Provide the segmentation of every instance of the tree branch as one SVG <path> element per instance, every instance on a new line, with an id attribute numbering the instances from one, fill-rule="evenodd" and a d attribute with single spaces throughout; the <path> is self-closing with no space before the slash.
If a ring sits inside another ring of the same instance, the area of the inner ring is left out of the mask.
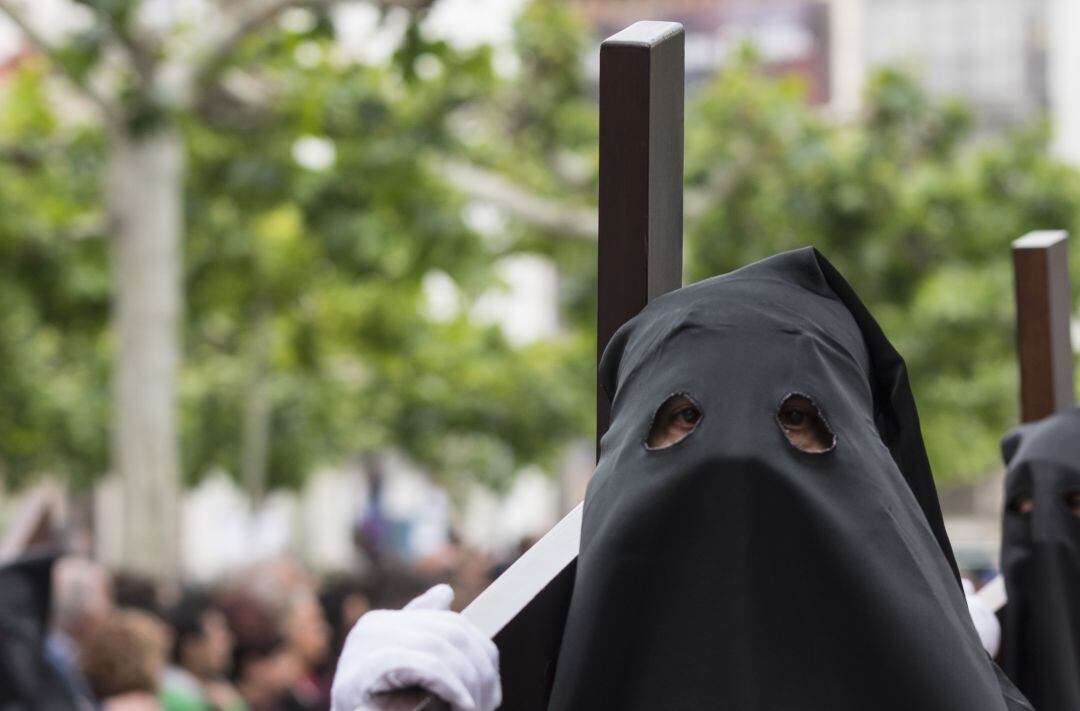
<path id="1" fill-rule="evenodd" d="M 107 121 L 113 122 L 115 118 L 115 111 L 111 104 L 85 81 L 70 71 L 61 60 L 57 50 L 48 43 L 41 34 L 33 28 L 19 10 L 15 9 L 9 0 L 0 0 L 0 13 L 6 16 L 18 27 L 33 46 L 50 60 L 57 70 L 67 76 L 74 86 L 101 110 Z"/>
<path id="2" fill-rule="evenodd" d="M 474 199 L 487 201 L 511 215 L 533 226 L 573 238 L 591 241 L 598 239 L 598 211 L 589 208 L 569 205 L 531 192 L 498 173 L 465 162 L 448 160 L 440 166 L 443 177 L 451 184 Z M 684 202 L 686 214 L 689 219 L 701 216 L 710 206 L 712 199 L 710 192 L 702 189 L 687 189 Z"/>
<path id="3" fill-rule="evenodd" d="M 441 165 L 442 174 L 450 183 L 473 198 L 489 202 L 527 223 L 554 233 L 585 240 L 597 240 L 598 216 L 595 210 L 565 204 L 530 192 L 497 173 L 464 162 L 448 161 Z"/>
<path id="4" fill-rule="evenodd" d="M 108 28 L 111 34 L 125 51 L 130 59 L 132 67 L 139 81 L 140 90 L 144 96 L 148 96 L 152 93 L 156 64 L 153 46 L 146 43 L 133 35 L 125 28 L 118 26 L 114 19 L 103 12 L 98 11 L 102 21 Z"/>
<path id="5" fill-rule="evenodd" d="M 254 8 L 241 18 L 234 29 L 208 51 L 207 57 L 195 71 L 194 87 L 197 92 L 195 104 L 198 104 L 200 96 L 208 90 L 216 77 L 227 64 L 238 46 L 251 35 L 277 18 L 285 11 L 294 8 L 306 8 L 316 10 L 329 8 L 343 0 L 273 0 Z M 429 8 L 435 0 L 376 0 L 374 4 L 382 8 L 399 7 L 415 12 Z"/>
<path id="6" fill-rule="evenodd" d="M 276 19 L 286 10 L 294 8 L 306 8 L 317 9 L 329 7 L 338 0 L 274 0 L 253 10 L 240 19 L 236 27 L 220 41 L 210 49 L 206 58 L 196 70 L 194 86 L 199 95 L 204 93 L 225 66 L 238 46 L 253 33 Z M 197 96 L 195 105 L 200 101 Z"/>

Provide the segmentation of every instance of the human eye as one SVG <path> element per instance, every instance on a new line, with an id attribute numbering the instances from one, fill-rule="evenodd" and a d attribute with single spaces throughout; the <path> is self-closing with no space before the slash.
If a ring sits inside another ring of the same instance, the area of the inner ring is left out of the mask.
<path id="1" fill-rule="evenodd" d="M 836 437 L 814 402 L 804 395 L 794 393 L 789 395 L 781 402 L 776 415 L 777 422 L 788 441 L 799 450 L 810 453 L 822 453 L 832 450 L 836 445 Z"/>
<path id="2" fill-rule="evenodd" d="M 680 442 L 696 428 L 702 417 L 702 412 L 698 405 L 686 394 L 679 393 L 670 396 L 658 409 L 653 419 L 646 442 L 646 448 L 651 450 L 664 449 Z"/>

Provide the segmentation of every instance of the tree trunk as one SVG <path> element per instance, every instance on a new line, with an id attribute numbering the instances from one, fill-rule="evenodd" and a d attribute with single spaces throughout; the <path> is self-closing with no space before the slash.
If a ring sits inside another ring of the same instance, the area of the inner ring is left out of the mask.
<path id="1" fill-rule="evenodd" d="M 106 203 L 113 231 L 114 304 L 113 314 L 116 339 L 112 447 L 112 463 L 123 484 L 122 564 L 128 570 L 171 580 L 179 575 L 179 467 L 176 384 L 180 355 L 179 333 L 182 309 L 181 269 L 183 148 L 179 133 L 170 127 L 137 137 L 116 129 L 111 133 L 106 180 Z"/>

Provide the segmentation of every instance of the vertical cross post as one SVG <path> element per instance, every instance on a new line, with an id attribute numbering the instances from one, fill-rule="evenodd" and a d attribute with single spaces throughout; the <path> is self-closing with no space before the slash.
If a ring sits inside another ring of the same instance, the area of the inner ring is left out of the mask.
<path id="1" fill-rule="evenodd" d="M 618 327 L 638 313 L 652 298 L 682 286 L 682 224 L 684 45 L 682 25 L 666 22 L 638 22 L 601 44 L 600 81 L 600 176 L 598 270 L 598 357 Z M 466 608 L 462 614 L 496 642 L 499 651 L 504 710 L 533 711 L 546 710 L 573 584 L 580 536 L 582 509 L 580 503 Z M 416 692 L 383 694 L 367 708 L 383 710 L 435 711 L 446 706 L 432 695 Z M 597 445 L 609 422 L 610 404 L 598 387 L 597 412 Z"/>
<path id="2" fill-rule="evenodd" d="M 684 35 L 680 24 L 667 22 L 638 22 L 606 40 L 600 48 L 600 159 L 597 350 L 598 358 L 616 330 L 641 310 L 653 298 L 681 286 L 682 268 L 684 73 Z M 609 423 L 611 403 L 598 387 L 597 404 L 597 446 Z"/>
<path id="3" fill-rule="evenodd" d="M 1012 242 L 1017 314 L 1017 346 L 1020 369 L 1021 421 L 1028 422 L 1041 419 L 1072 405 L 1075 401 L 1074 378 L 1074 361 L 1070 338 L 1071 297 L 1068 268 L 1067 233 L 1063 231 L 1035 231 Z"/>

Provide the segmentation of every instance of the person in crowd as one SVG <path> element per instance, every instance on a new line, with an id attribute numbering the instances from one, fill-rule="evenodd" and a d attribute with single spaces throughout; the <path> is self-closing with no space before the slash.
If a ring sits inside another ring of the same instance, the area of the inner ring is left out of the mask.
<path id="1" fill-rule="evenodd" d="M 170 640 L 169 631 L 159 619 L 141 610 L 119 609 L 110 614 L 88 634 L 79 657 L 83 672 L 101 706 L 104 711 L 161 711 L 162 707 L 158 700 L 159 687 L 167 659 Z"/>
<path id="2" fill-rule="evenodd" d="M 114 600 L 117 607 L 143 610 L 160 618 L 164 617 L 163 608 L 158 582 L 148 576 L 127 570 L 114 570 L 111 576 L 113 595 Z"/>
<path id="3" fill-rule="evenodd" d="M 612 421 L 586 495 L 575 581 L 551 691 L 549 709 L 732 709 L 740 711 L 1015 711 L 1032 708 L 987 656 L 972 623 L 945 529 L 903 361 L 843 277 L 816 249 L 792 251 L 657 298 L 616 333 L 603 353 L 599 380 L 612 401 Z M 492 710 L 502 703 L 497 650 L 465 618 L 448 610 L 453 591 L 440 585 L 399 611 L 373 611 L 361 618 L 347 640 L 333 684 L 334 710 L 351 711 L 382 691 L 420 684 L 461 709 Z"/>
<path id="4" fill-rule="evenodd" d="M 105 567 L 88 558 L 80 556 L 64 556 L 57 561 L 52 574 L 52 622 L 45 649 L 47 659 L 57 669 L 63 683 L 88 705 L 94 697 L 80 669 L 78 657 L 80 649 L 91 632 L 112 613 L 115 607 L 111 577 Z"/>
<path id="5" fill-rule="evenodd" d="M 1039 711 L 1074 711 L 1080 708 L 1080 408 L 1071 408 L 1040 421 L 1019 427 L 1004 438 L 1002 449 L 1007 467 L 1001 560 L 1008 601 L 1004 611 L 1002 662 L 1006 672 Z"/>
<path id="6" fill-rule="evenodd" d="M 319 596 L 323 609 L 325 618 L 330 625 L 332 660 L 336 660 L 343 646 L 346 635 L 360 617 L 373 608 L 376 595 L 375 581 L 371 577 L 352 574 L 341 574 L 329 578 L 324 584 Z"/>
<path id="7" fill-rule="evenodd" d="M 162 686 L 162 700 L 166 711 L 244 711 L 246 707 L 239 693 L 228 679 L 232 663 L 233 637 L 224 614 L 212 604 L 211 598 L 203 592 L 191 590 L 184 593 L 179 603 L 170 610 L 167 619 L 173 630 L 172 663 L 166 670 Z"/>
<path id="8" fill-rule="evenodd" d="M 47 660 L 44 650 L 51 598 L 51 577 L 56 556 L 51 552 L 35 552 L 7 561 L 0 565 L 0 709 L 15 711 L 25 709 L 48 709 L 52 711 L 89 711 L 92 707 L 87 693 L 79 694 L 64 681 L 56 667 Z"/>
<path id="9" fill-rule="evenodd" d="M 403 606 L 426 590 L 437 581 L 432 580 L 416 570 L 399 562 L 388 562 L 378 569 L 378 575 L 372 607 L 383 609 L 396 609 Z"/>
<path id="10" fill-rule="evenodd" d="M 225 615 L 234 639 L 232 667 L 232 679 L 250 711 L 281 711 L 286 708 L 289 691 L 302 675 L 303 671 L 296 656 L 289 648 L 288 641 L 281 632 L 278 622 L 264 604 L 249 594 L 235 591 L 223 596 L 220 606 Z"/>
<path id="11" fill-rule="evenodd" d="M 313 593 L 303 592 L 294 596 L 285 614 L 284 625 L 284 634 L 289 651 L 293 656 L 300 673 L 290 689 L 286 705 L 288 709 L 311 711 L 328 709 L 330 701 L 330 679 L 327 674 L 326 664 L 330 653 L 330 630 L 317 597 Z"/>

